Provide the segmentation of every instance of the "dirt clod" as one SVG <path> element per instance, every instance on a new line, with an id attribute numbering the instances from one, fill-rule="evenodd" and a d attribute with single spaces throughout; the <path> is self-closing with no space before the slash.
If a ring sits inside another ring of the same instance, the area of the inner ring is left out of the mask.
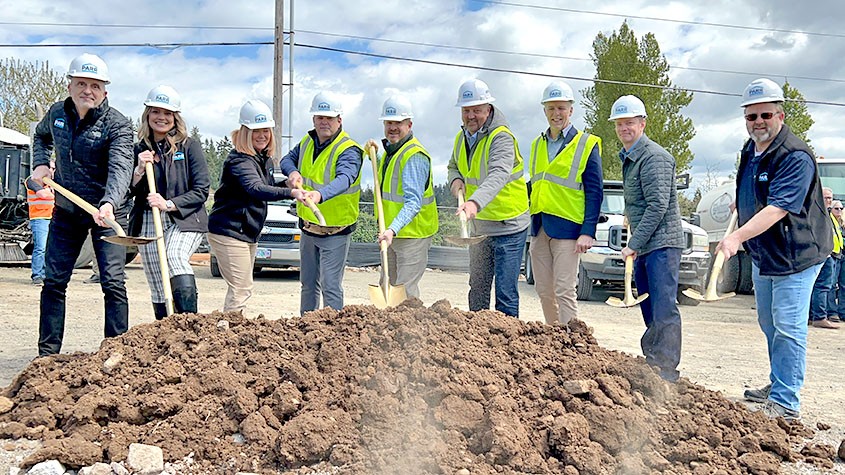
<path id="1" fill-rule="evenodd" d="M 643 473 L 778 473 L 782 460 L 830 461 L 834 449 L 815 448 L 805 456 L 791 449 L 803 431 L 788 424 L 783 426 L 688 381 L 666 384 L 642 359 L 601 348 L 583 322 L 573 321 L 569 329 L 519 321 L 491 311 L 461 312 L 442 300 L 426 309 L 416 300 L 383 312 L 369 306 L 349 306 L 339 311 L 326 309 L 288 320 L 244 319 L 240 314 L 174 315 L 162 321 L 134 327 L 123 336 L 104 341 L 98 352 L 41 358 L 30 364 L 3 392 L 15 406 L 0 418 L 0 438 L 36 437 L 47 441 L 25 464 L 53 458 L 71 468 L 125 460 L 131 442 L 162 447 L 165 462 L 191 458 L 195 473 L 275 472 L 302 473 L 444 474 L 545 473 L 556 474 Z"/>

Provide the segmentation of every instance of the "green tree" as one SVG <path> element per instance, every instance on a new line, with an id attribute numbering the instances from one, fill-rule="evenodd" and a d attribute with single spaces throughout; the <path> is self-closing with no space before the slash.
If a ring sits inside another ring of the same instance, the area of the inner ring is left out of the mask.
<path id="1" fill-rule="evenodd" d="M 39 120 L 38 106 L 42 107 L 45 111 L 54 103 L 67 97 L 67 81 L 63 74 L 51 69 L 49 62 L 30 62 L 12 58 L 0 59 L 0 114 L 4 126 L 18 131 L 25 134 L 29 134 L 29 123 Z"/>
<path id="2" fill-rule="evenodd" d="M 587 131 L 602 138 L 603 168 L 605 179 L 621 179 L 621 164 L 616 155 L 622 147 L 616 135 L 613 122 L 608 121 L 613 102 L 621 96 L 630 94 L 635 95 L 644 102 L 648 115 L 645 133 L 653 140 L 661 145 L 675 157 L 678 174 L 688 170 L 693 157 L 688 144 L 695 134 L 692 120 L 682 115 L 679 111 L 691 102 L 693 94 L 674 87 L 668 76 L 669 66 L 654 35 L 649 32 L 638 41 L 633 31 L 624 21 L 619 30 L 608 36 L 599 32 L 593 43 L 594 50 L 592 58 L 596 68 L 595 80 L 619 81 L 657 86 L 657 87 L 624 85 L 597 81 L 594 85 L 583 90 L 586 126 Z"/>
<path id="3" fill-rule="evenodd" d="M 785 117 L 784 121 L 794 133 L 809 145 L 810 141 L 807 133 L 814 123 L 814 121 L 807 108 L 803 94 L 786 81 L 783 86 L 784 96 L 786 100 L 784 104 Z"/>

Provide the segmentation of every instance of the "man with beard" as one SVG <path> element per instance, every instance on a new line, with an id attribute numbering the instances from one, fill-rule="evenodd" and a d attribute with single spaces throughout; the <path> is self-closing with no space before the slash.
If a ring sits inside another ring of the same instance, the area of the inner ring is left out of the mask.
<path id="1" fill-rule="evenodd" d="M 723 239 L 716 250 L 732 257 L 742 243 L 752 259 L 752 272 L 759 325 L 766 338 L 770 365 L 769 384 L 760 389 L 745 390 L 746 400 L 763 403 L 763 413 L 772 418 L 798 419 L 800 406 L 799 391 L 803 385 L 806 362 L 807 318 L 813 286 L 823 264 L 833 249 L 831 222 L 823 198 L 821 185 L 813 151 L 784 124 L 783 91 L 774 81 L 764 78 L 755 80 L 746 87 L 741 105 L 744 109 L 747 128 L 750 138 L 743 147 L 737 177 L 736 204 L 739 228 Z"/>

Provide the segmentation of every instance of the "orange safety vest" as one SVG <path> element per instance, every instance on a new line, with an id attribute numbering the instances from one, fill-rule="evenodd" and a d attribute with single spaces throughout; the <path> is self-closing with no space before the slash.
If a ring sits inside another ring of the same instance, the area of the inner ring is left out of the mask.
<path id="1" fill-rule="evenodd" d="M 36 196 L 36 192 L 31 190 L 27 186 L 27 201 L 29 208 L 29 219 L 51 219 L 55 202 L 54 198 L 43 199 Z"/>

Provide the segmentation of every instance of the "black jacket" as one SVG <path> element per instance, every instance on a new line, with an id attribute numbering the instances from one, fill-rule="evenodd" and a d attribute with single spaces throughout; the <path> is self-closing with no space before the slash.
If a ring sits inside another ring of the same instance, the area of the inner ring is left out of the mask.
<path id="1" fill-rule="evenodd" d="M 98 207 L 110 202 L 117 213 L 125 204 L 132 173 L 133 130 L 129 120 L 118 111 L 108 105 L 107 99 L 97 108 L 89 111 L 81 121 L 70 97 L 62 102 L 55 103 L 36 127 L 33 143 L 33 167 L 48 165 L 52 151 L 55 146 L 56 160 L 55 181 L 88 202 Z M 55 205 L 69 212 L 80 211 L 66 198 L 57 193 Z"/>
<path id="2" fill-rule="evenodd" d="M 760 270 L 760 275 L 777 276 L 788 275 L 800 272 L 814 265 L 824 262 L 833 249 L 832 224 L 825 206 L 817 166 L 799 214 L 789 213 L 763 233 L 747 242 L 745 247 Z M 778 177 L 778 169 L 793 151 L 802 151 L 814 158 L 814 155 L 804 142 L 792 133 L 785 123 L 781 130 L 762 156 L 754 180 L 755 186 L 753 190 L 736 190 L 737 196 L 743 193 L 754 193 L 756 204 L 755 214 L 767 205 L 770 180 Z M 741 183 L 742 176 L 753 153 L 754 149 L 749 140 L 743 149 L 737 177 L 737 184 Z M 743 225 L 753 217 L 740 215 L 738 225 Z M 771 179 L 762 181 L 757 178 L 765 171 Z"/>
<path id="3" fill-rule="evenodd" d="M 156 155 L 163 158 L 158 162 L 153 164 L 157 192 L 167 199 L 171 200 L 176 207 L 175 211 L 168 212 L 182 232 L 208 232 L 208 217 L 205 206 L 209 193 L 210 181 L 207 163 L 200 144 L 189 137 L 183 143 L 177 144 L 176 154 L 169 153 L 169 144 L 165 141 L 154 145 Z M 140 235 L 143 220 L 143 212 L 150 209 L 146 199 L 149 193 L 148 179 L 145 175 L 131 190 L 135 203 L 130 216 L 130 235 Z M 135 166 L 139 163 L 137 155 L 149 149 L 146 143 L 140 142 L 134 146 Z"/>
<path id="4" fill-rule="evenodd" d="M 251 156 L 232 150 L 224 162 L 220 186 L 215 192 L 213 208 L 209 216 L 208 228 L 210 233 L 227 236 L 249 243 L 256 243 L 266 220 L 267 210 L 267 202 L 291 197 L 290 189 L 276 186 L 272 174 L 272 161 L 265 155 Z"/>

